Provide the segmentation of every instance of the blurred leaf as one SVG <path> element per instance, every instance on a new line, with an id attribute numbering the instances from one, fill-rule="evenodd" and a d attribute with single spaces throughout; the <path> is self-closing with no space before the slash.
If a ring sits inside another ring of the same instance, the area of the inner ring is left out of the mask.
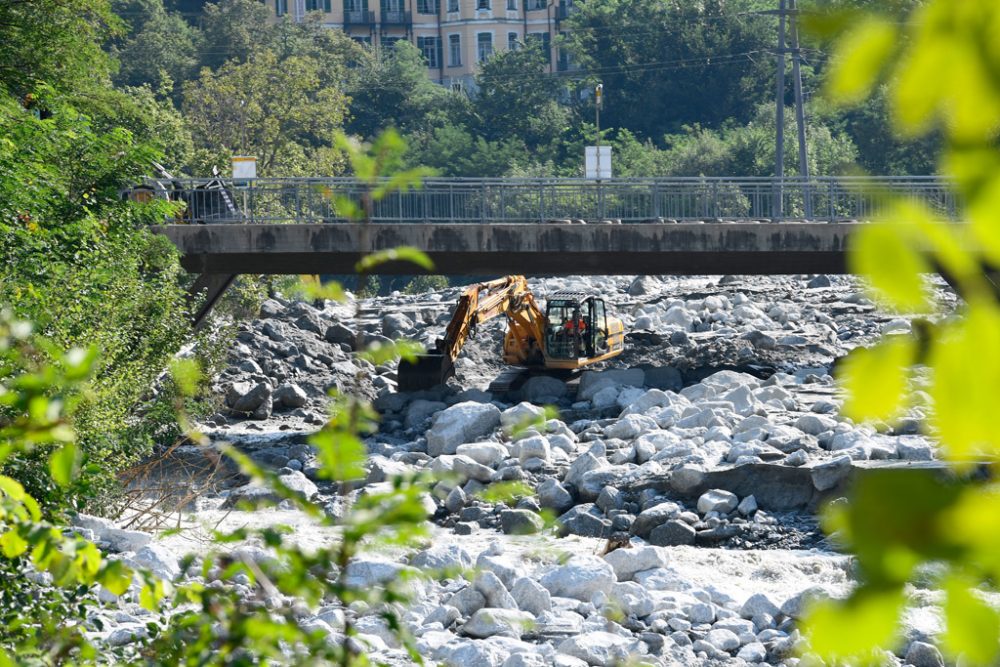
<path id="1" fill-rule="evenodd" d="M 320 474 L 324 478 L 342 482 L 363 479 L 366 473 L 364 466 L 367 454 L 364 444 L 357 436 L 352 433 L 329 429 L 325 429 L 310 437 L 309 443 L 318 449 L 317 454 L 320 464 Z"/>
<path id="2" fill-rule="evenodd" d="M 804 632 L 809 641 L 809 650 L 816 653 L 821 659 L 832 662 L 862 661 L 870 657 L 873 651 L 880 647 L 892 647 L 898 639 L 898 618 L 905 600 L 901 588 L 882 591 L 861 590 L 845 601 L 821 600 L 807 608 Z"/>
<path id="3" fill-rule="evenodd" d="M 950 483 L 935 471 L 923 469 L 902 470 L 870 470 L 855 480 L 850 489 L 847 503 L 832 503 L 823 509 L 823 527 L 843 530 L 851 548 L 857 556 L 859 568 L 865 580 L 876 585 L 901 585 L 912 573 L 912 569 L 919 561 L 953 557 L 959 551 L 948 536 L 947 526 L 941 520 L 960 498 L 961 486 L 954 481 Z"/>
<path id="4" fill-rule="evenodd" d="M 0 546 L 4 555 L 9 559 L 17 558 L 26 552 L 29 546 L 27 541 L 22 538 L 14 526 L 0 536 Z"/>
<path id="5" fill-rule="evenodd" d="M 399 359 L 411 361 L 424 352 L 423 344 L 413 341 L 401 339 L 389 344 L 382 344 L 376 341 L 372 343 L 357 356 L 377 366 Z"/>
<path id="6" fill-rule="evenodd" d="M 896 47 L 897 30 L 893 24 L 876 16 L 868 16 L 854 25 L 848 34 L 839 40 L 831 60 L 833 64 L 826 82 L 826 92 L 834 102 L 842 104 L 854 104 L 868 96 L 878 79 L 889 56 Z"/>
<path id="7" fill-rule="evenodd" d="M 970 305 L 967 316 L 945 328 L 933 345 L 929 361 L 933 374 L 933 382 L 929 391 L 935 404 L 932 422 L 938 431 L 948 457 L 959 462 L 970 462 L 985 455 L 993 456 L 1000 452 L 1000 436 L 995 425 L 996 402 L 993 392 L 983 389 L 1000 387 L 1000 315 L 995 304 L 978 302 Z"/>
<path id="8" fill-rule="evenodd" d="M 498 503 L 502 502 L 507 504 L 519 498 L 535 496 L 535 493 L 531 486 L 521 481 L 511 481 L 507 482 L 499 482 L 491 484 L 478 495 L 486 502 L 494 503 Z"/>
<path id="9" fill-rule="evenodd" d="M 843 409 L 844 413 L 856 421 L 877 420 L 889 421 L 897 416 L 903 406 L 907 387 L 908 366 L 913 362 L 916 344 L 909 336 L 894 336 L 872 348 L 857 348 L 848 355 L 840 367 L 840 373 L 847 395 Z"/>
<path id="10" fill-rule="evenodd" d="M 61 486 L 65 487 L 71 484 L 76 474 L 78 467 L 78 457 L 79 453 L 75 444 L 71 443 L 67 443 L 51 455 L 49 462 L 50 472 L 54 481 Z"/>
<path id="11" fill-rule="evenodd" d="M 12 478 L 0 475 L 0 490 L 13 500 L 16 501 L 22 501 L 26 495 L 25 491 L 22 485 Z"/>
<path id="12" fill-rule="evenodd" d="M 932 268 L 922 254 L 922 249 L 916 248 L 912 228 L 901 224 L 874 223 L 862 225 L 853 237 L 849 261 L 851 272 L 861 274 L 870 280 L 878 295 L 884 297 L 898 310 L 910 312 L 922 312 L 927 309 L 922 274 L 932 272 Z"/>
<path id="13" fill-rule="evenodd" d="M 102 586 L 114 595 L 123 595 L 129 588 L 133 579 L 133 572 L 120 561 L 115 560 L 113 561 L 106 561 L 103 569 L 98 578 Z"/>
<path id="14" fill-rule="evenodd" d="M 339 216 L 349 220 L 360 220 L 364 218 L 364 210 L 354 200 L 348 197 L 340 195 L 333 196 L 333 203 L 334 209 Z"/>
<path id="15" fill-rule="evenodd" d="M 156 612 L 166 592 L 166 587 L 164 582 L 159 579 L 153 579 L 145 584 L 140 591 L 139 602 L 142 607 L 152 612 Z"/>
<path id="16" fill-rule="evenodd" d="M 993 266 L 1000 266 L 1000 173 L 996 173 L 983 187 L 979 188 L 974 197 L 969 203 L 967 208 L 973 234 L 985 256 Z"/>
<path id="17" fill-rule="evenodd" d="M 414 247 L 406 246 L 379 251 L 365 256 L 357 263 L 355 268 L 358 273 L 369 273 L 377 267 L 387 262 L 402 261 L 409 262 L 428 271 L 433 271 L 434 264 L 427 254 Z"/>
<path id="18" fill-rule="evenodd" d="M 946 598 L 943 609 L 946 625 L 946 629 L 942 639 L 942 647 L 948 656 L 956 660 L 963 655 L 962 664 L 991 665 L 995 664 L 1000 650 L 1000 614 L 977 597 L 969 588 L 967 583 L 957 579 L 950 579 L 946 584 Z"/>
<path id="19" fill-rule="evenodd" d="M 187 397 L 193 397 L 197 392 L 202 376 L 201 368 L 199 362 L 195 359 L 172 359 L 170 370 L 174 381 L 181 395 Z"/>

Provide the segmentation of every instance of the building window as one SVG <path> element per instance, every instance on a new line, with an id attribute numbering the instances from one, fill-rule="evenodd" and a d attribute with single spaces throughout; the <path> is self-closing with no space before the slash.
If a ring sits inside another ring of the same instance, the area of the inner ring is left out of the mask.
<path id="1" fill-rule="evenodd" d="M 305 0 L 305 7 L 306 11 L 323 11 L 329 13 L 331 10 L 331 0 Z"/>
<path id="2" fill-rule="evenodd" d="M 275 10 L 277 16 L 282 16 L 288 13 L 288 0 L 275 0 Z"/>
<path id="3" fill-rule="evenodd" d="M 383 36 L 381 39 L 381 44 L 384 49 L 391 50 L 394 48 L 395 44 L 403 39 L 402 37 L 394 36 Z"/>
<path id="4" fill-rule="evenodd" d="M 421 37 L 417 36 L 417 46 L 422 52 L 428 68 L 435 69 L 440 68 L 441 58 L 441 46 L 439 38 L 434 36 L 426 37 Z"/>
<path id="5" fill-rule="evenodd" d="M 448 0 L 448 12 L 452 13 L 456 13 L 460 11 L 459 0 Z"/>
<path id="6" fill-rule="evenodd" d="M 430 14 L 434 15 L 438 14 L 438 0 L 417 0 L 417 12 L 420 14 Z"/>
<path id="7" fill-rule="evenodd" d="M 461 93 L 464 88 L 462 83 L 459 79 L 459 81 L 451 81 L 451 90 L 456 93 Z"/>
<path id="8" fill-rule="evenodd" d="M 366 46 L 370 46 L 372 42 L 371 36 L 352 36 L 351 39 L 357 43 Z"/>
<path id="9" fill-rule="evenodd" d="M 477 10 L 490 10 L 491 8 L 490 0 L 477 0 Z"/>
<path id="10" fill-rule="evenodd" d="M 508 32 L 507 37 L 507 46 L 508 50 L 516 50 L 517 44 L 518 34 L 515 32 Z"/>
<path id="11" fill-rule="evenodd" d="M 525 0 L 526 10 L 530 11 L 546 9 L 546 0 Z"/>
<path id="12" fill-rule="evenodd" d="M 517 6 L 517 0 L 507 0 L 507 10 L 510 11 L 516 11 L 518 7 Z"/>
<path id="13" fill-rule="evenodd" d="M 482 62 L 488 59 L 493 53 L 493 37 L 492 33 L 477 33 L 477 61 Z"/>
<path id="14" fill-rule="evenodd" d="M 526 41 L 528 41 L 539 46 L 542 52 L 547 58 L 550 57 L 551 38 L 549 32 L 538 32 L 534 33 L 529 33 Z"/>
<path id="15" fill-rule="evenodd" d="M 451 34 L 449 37 L 449 67 L 458 67 L 462 65 L 461 50 L 461 34 Z"/>

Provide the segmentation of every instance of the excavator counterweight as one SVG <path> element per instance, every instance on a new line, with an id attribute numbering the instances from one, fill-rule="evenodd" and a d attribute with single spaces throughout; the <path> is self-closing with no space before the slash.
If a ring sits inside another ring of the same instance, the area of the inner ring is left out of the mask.
<path id="1" fill-rule="evenodd" d="M 398 376 L 400 390 L 412 391 L 430 388 L 443 383 L 454 374 L 454 363 L 465 343 L 479 324 L 501 315 L 505 316 L 507 324 L 502 356 L 507 364 L 547 369 L 572 370 L 617 356 L 623 350 L 624 332 L 622 322 L 607 315 L 603 299 L 580 292 L 554 294 L 548 300 L 547 311 L 542 313 L 523 276 L 508 276 L 500 279 L 470 286 L 461 295 L 443 339 L 438 340 L 435 352 L 421 355 L 413 362 L 400 362 Z"/>

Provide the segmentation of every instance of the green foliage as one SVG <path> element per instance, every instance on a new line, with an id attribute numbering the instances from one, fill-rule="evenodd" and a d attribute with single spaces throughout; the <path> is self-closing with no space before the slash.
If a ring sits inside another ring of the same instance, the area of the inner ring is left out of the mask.
<path id="1" fill-rule="evenodd" d="M 845 381 L 852 394 L 849 404 L 854 416 L 885 418 L 904 401 L 909 366 L 919 360 L 930 368 L 930 430 L 940 438 L 946 458 L 961 472 L 976 462 L 994 462 L 1000 449 L 995 420 L 996 387 L 1000 384 L 1000 297 L 984 278 L 981 267 L 994 262 L 1000 225 L 1000 155 L 996 141 L 1000 126 L 1000 85 L 992 74 L 1000 65 L 1000 53 L 995 48 L 1000 9 L 993 1 L 979 0 L 958 3 L 936 0 L 904 8 L 904 22 L 896 16 L 835 15 L 816 24 L 826 37 L 836 34 L 838 53 L 827 90 L 838 104 L 849 104 L 879 86 L 901 136 L 939 136 L 944 149 L 938 167 L 954 176 L 970 225 L 942 224 L 925 204 L 887 200 L 884 213 L 889 223 L 867 227 L 855 244 L 853 265 L 867 274 L 878 297 L 901 311 L 928 308 L 920 274 L 936 266 L 947 272 L 967 303 L 959 314 L 927 329 L 920 346 L 896 339 L 853 356 L 844 367 Z M 867 475 L 854 486 L 849 503 L 829 506 L 823 521 L 855 551 L 862 583 L 846 602 L 828 602 L 813 609 L 806 626 L 812 650 L 825 660 L 861 661 L 877 646 L 893 648 L 897 621 L 905 606 L 905 586 L 921 565 L 936 562 L 945 593 L 943 647 L 951 659 L 964 664 L 995 664 L 998 652 L 1000 614 L 983 600 L 977 589 L 995 591 L 1000 567 L 997 522 L 1000 498 L 995 482 L 946 481 L 925 470 L 905 475 L 887 473 Z"/>
<path id="2" fill-rule="evenodd" d="M 565 44 L 582 68 L 604 84 L 605 99 L 602 114 L 607 126 L 627 128 L 640 138 L 658 140 L 662 135 L 679 131 L 683 125 L 698 123 L 714 129 L 730 118 L 741 124 L 750 120 L 757 105 L 772 96 L 773 62 L 764 50 L 772 47 L 775 37 L 774 21 L 745 13 L 760 4 L 744 0 L 717 0 L 667 3 L 656 0 L 611 0 L 580 3 L 569 20 Z"/>
<path id="3" fill-rule="evenodd" d="M 320 150 L 331 146 L 334 132 L 341 126 L 346 110 L 346 99 L 340 89 L 323 85 L 321 62 L 310 56 L 291 56 L 282 60 L 272 51 L 266 49 L 245 63 L 229 61 L 214 72 L 205 68 L 198 79 L 184 88 L 184 111 L 190 121 L 194 138 L 202 148 L 202 174 L 213 164 L 227 164 L 233 154 L 257 155 L 259 174 L 280 176 L 323 173 L 324 169 L 315 162 L 326 154 Z M 333 170 L 336 166 L 328 162 L 325 166 Z"/>
<path id="4" fill-rule="evenodd" d="M 403 290 L 407 294 L 421 294 L 426 292 L 443 290 L 449 287 L 449 282 L 446 276 L 436 275 L 421 275 L 415 277 L 407 284 Z"/>

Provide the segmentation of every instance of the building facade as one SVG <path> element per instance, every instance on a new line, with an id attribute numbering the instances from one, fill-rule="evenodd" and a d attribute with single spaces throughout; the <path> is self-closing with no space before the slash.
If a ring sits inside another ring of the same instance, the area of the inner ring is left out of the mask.
<path id="1" fill-rule="evenodd" d="M 573 0 L 264 0 L 277 18 L 289 16 L 293 21 L 303 21 L 309 13 L 319 12 L 323 26 L 343 30 L 354 39 L 365 44 L 387 47 L 404 38 L 423 52 L 431 80 L 456 89 L 464 89 L 470 86 L 478 64 L 496 52 L 514 48 L 531 40 L 538 40 L 548 57 L 550 71 L 561 71 L 569 68 L 568 58 L 557 46 L 556 37 L 562 33 Z"/>

